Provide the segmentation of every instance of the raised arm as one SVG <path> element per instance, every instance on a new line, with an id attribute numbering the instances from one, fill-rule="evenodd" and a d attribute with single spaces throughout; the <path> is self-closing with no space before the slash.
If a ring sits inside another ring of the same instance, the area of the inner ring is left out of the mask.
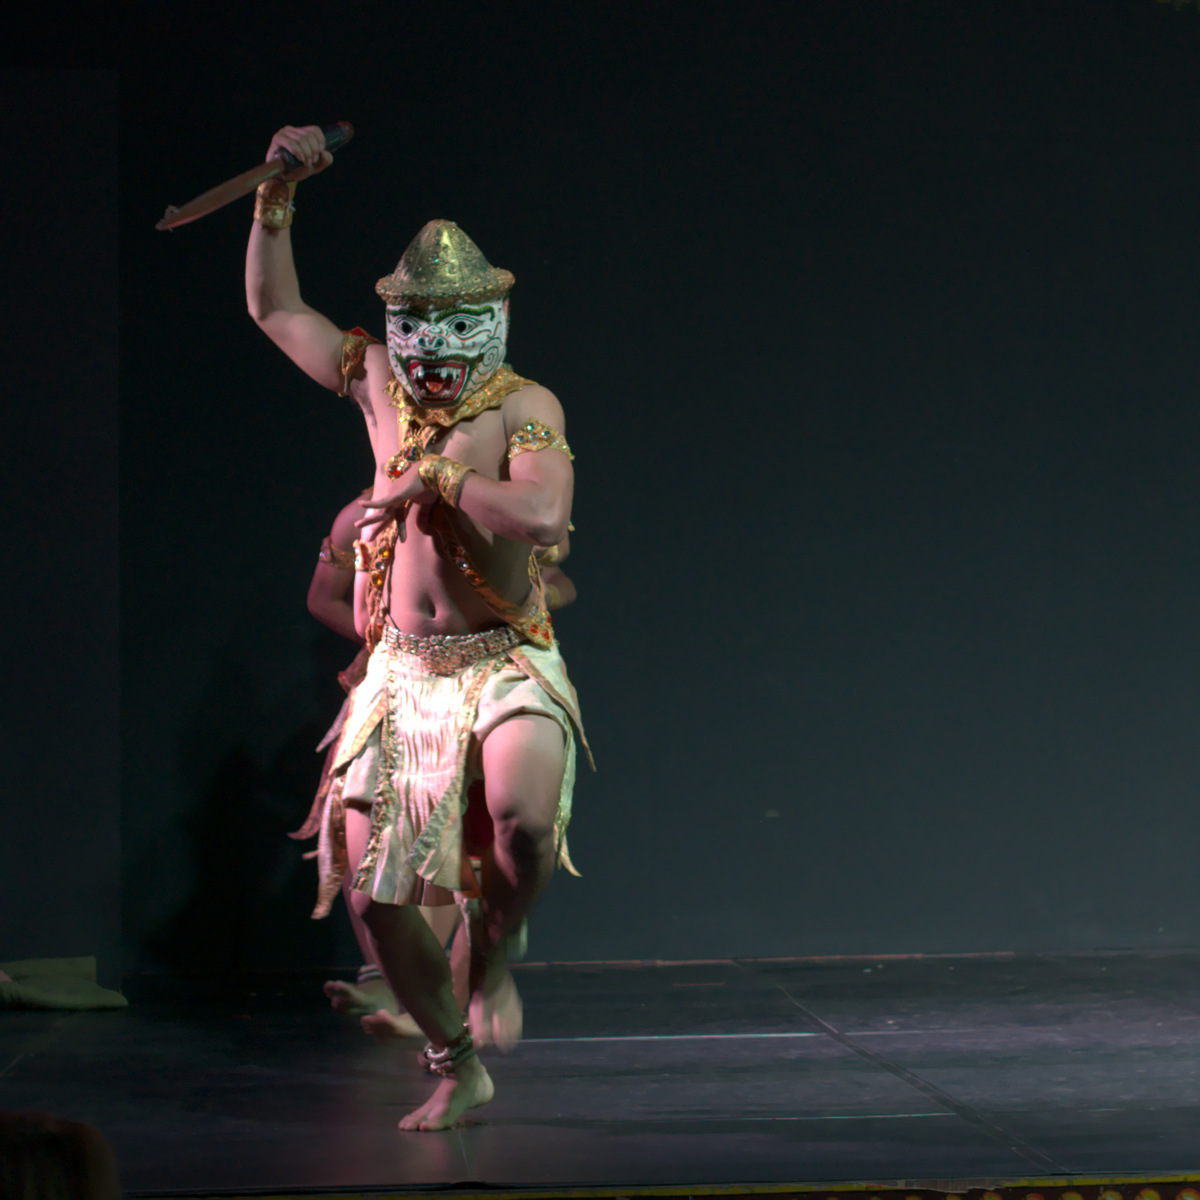
<path id="1" fill-rule="evenodd" d="M 293 185 L 327 168 L 334 159 L 324 148 L 324 136 L 318 126 L 285 127 L 274 135 L 267 154 L 268 162 L 286 147 L 303 165 L 263 186 L 271 190 L 266 218 L 253 221 L 247 252 L 245 281 L 248 311 L 258 325 L 282 351 L 314 380 L 334 391 L 342 391 L 341 360 L 342 334 L 335 324 L 303 302 L 292 252 L 290 227 L 267 227 L 284 223 L 280 215 L 290 200 L 289 189 L 281 180 Z"/>

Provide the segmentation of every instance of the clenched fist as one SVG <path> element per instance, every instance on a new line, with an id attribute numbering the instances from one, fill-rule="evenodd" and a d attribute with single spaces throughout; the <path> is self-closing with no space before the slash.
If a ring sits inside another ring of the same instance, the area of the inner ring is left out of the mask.
<path id="1" fill-rule="evenodd" d="M 327 168 L 333 161 L 333 156 L 325 147 L 325 137 L 319 126 L 292 127 L 286 125 L 274 135 L 266 156 L 267 162 L 278 157 L 280 149 L 285 149 L 302 164 L 278 177 L 286 181 L 300 181 Z"/>

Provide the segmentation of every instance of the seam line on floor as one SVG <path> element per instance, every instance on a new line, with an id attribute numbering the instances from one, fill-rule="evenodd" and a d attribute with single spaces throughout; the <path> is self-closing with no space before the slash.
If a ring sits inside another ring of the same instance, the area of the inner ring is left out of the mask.
<path id="1" fill-rule="evenodd" d="M 1067 1168 L 1022 1138 L 931 1083 L 875 1051 L 863 1046 L 809 1009 L 794 997 L 784 985 L 776 984 L 785 997 L 814 1024 L 840 1045 L 920 1092 L 928 1098 L 941 1105 L 990 1138 L 1001 1143 L 1032 1165 L 1047 1168 L 1059 1173 L 1067 1173 Z"/>

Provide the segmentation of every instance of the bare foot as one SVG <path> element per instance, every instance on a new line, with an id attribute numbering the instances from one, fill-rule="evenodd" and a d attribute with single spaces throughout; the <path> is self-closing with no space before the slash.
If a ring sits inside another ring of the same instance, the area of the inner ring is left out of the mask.
<path id="1" fill-rule="evenodd" d="M 362 1016 L 360 1022 L 364 1031 L 382 1044 L 389 1044 L 399 1040 L 423 1036 L 422 1032 L 413 1018 L 407 1013 L 392 1013 L 385 1009 L 380 1009 L 375 1012 Z"/>
<path id="2" fill-rule="evenodd" d="M 468 1110 L 488 1103 L 494 1097 L 494 1085 L 485 1068 L 476 1055 L 472 1054 L 457 1064 L 454 1075 L 448 1076 L 440 1082 L 432 1097 L 424 1104 L 399 1122 L 399 1129 L 406 1131 L 432 1131 L 449 1129 L 456 1125 Z"/>
<path id="3" fill-rule="evenodd" d="M 469 1012 L 469 1027 L 475 1046 L 493 1045 L 503 1053 L 510 1053 L 520 1041 L 523 1025 L 523 1008 L 520 996 L 506 965 L 490 968 L 482 988 L 471 996 Z"/>
<path id="4" fill-rule="evenodd" d="M 350 1015 L 374 1013 L 382 1009 L 392 1013 L 399 1012 L 399 1006 L 393 993 L 383 979 L 373 979 L 360 984 L 337 980 L 326 981 L 323 989 L 335 1011 Z"/>

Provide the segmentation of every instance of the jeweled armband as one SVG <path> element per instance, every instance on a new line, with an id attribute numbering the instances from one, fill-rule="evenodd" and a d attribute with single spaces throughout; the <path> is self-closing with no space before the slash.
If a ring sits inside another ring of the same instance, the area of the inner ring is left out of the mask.
<path id="1" fill-rule="evenodd" d="M 296 186 L 295 182 L 284 182 L 277 179 L 270 179 L 259 185 L 256 195 L 254 219 L 266 228 L 278 231 L 291 226 L 295 209 L 293 202 Z"/>
<path id="2" fill-rule="evenodd" d="M 328 535 L 322 542 L 319 554 L 319 561 L 338 569 L 356 569 L 356 551 L 345 551 L 333 544 L 331 539 Z"/>
<path id="3" fill-rule="evenodd" d="M 466 477 L 475 470 L 464 464 L 441 455 L 427 455 L 421 459 L 417 465 L 418 475 L 429 489 L 438 493 L 446 504 L 457 509 Z"/>
<path id="4" fill-rule="evenodd" d="M 340 366 L 340 372 L 342 380 L 342 388 L 338 395 L 345 396 L 349 394 L 351 377 L 363 361 L 367 347 L 373 344 L 380 344 L 378 339 L 356 327 L 343 333 Z"/>
<path id="5" fill-rule="evenodd" d="M 547 449 L 557 449 L 566 454 L 572 461 L 574 457 L 564 436 L 558 431 L 536 419 L 529 419 L 509 438 L 507 456 L 510 461 L 522 453 Z"/>

